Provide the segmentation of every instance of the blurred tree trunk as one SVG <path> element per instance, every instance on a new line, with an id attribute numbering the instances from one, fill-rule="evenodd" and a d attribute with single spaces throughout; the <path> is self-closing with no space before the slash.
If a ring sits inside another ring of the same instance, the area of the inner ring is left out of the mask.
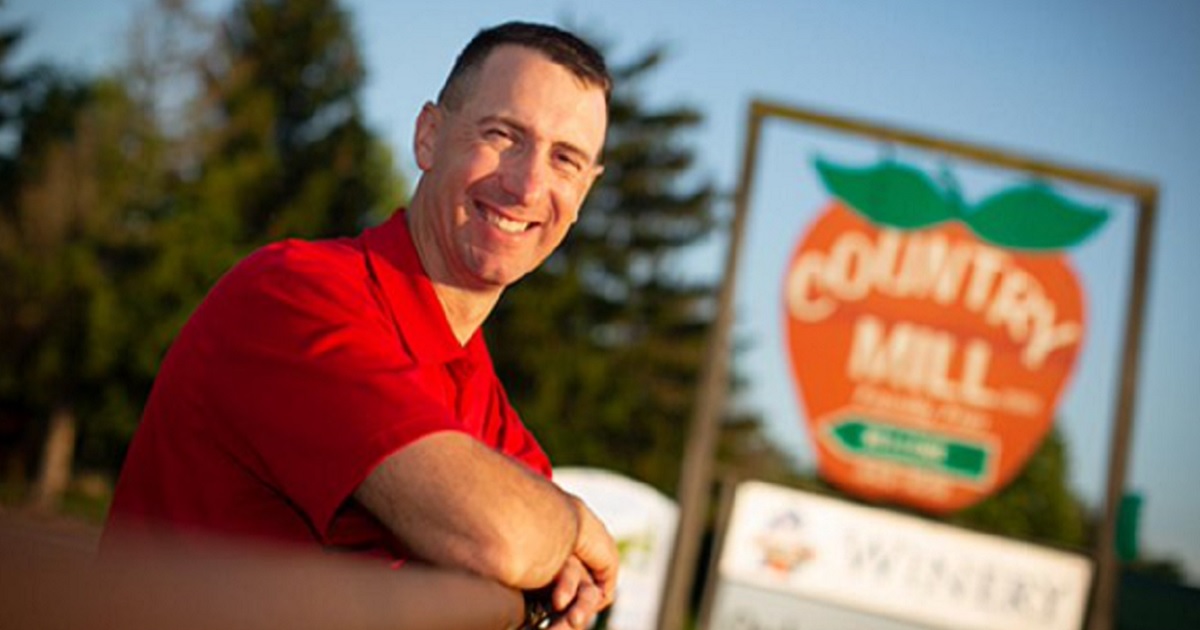
<path id="1" fill-rule="evenodd" d="M 69 405 L 61 403 L 54 407 L 51 413 L 43 445 L 38 474 L 33 485 L 29 506 L 40 513 L 52 513 L 57 509 L 71 480 L 77 429 L 77 423 L 74 411 Z"/>

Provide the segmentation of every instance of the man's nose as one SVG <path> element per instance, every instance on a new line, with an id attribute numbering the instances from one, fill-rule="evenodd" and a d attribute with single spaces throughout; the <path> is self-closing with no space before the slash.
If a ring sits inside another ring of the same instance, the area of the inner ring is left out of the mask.
<path id="1" fill-rule="evenodd" d="M 505 155 L 501 177 L 502 185 L 506 193 L 510 194 L 518 204 L 528 206 L 536 204 L 542 198 L 548 186 L 548 164 L 539 151 L 531 148 L 519 151 L 513 151 Z"/>

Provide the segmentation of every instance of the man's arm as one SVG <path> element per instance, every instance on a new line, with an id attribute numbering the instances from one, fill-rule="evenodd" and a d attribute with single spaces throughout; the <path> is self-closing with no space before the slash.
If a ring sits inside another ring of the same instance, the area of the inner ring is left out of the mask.
<path id="1" fill-rule="evenodd" d="M 435 565 L 463 568 L 517 589 L 539 588 L 553 581 L 571 555 L 582 545 L 585 551 L 584 563 L 613 563 L 612 567 L 588 567 L 603 573 L 615 570 L 615 557 L 609 560 L 603 551 L 606 542 L 591 540 L 599 535 L 593 515 L 581 516 L 582 505 L 552 483 L 469 436 L 451 431 L 429 435 L 390 455 L 372 471 L 355 492 L 355 497 L 418 556 Z"/>

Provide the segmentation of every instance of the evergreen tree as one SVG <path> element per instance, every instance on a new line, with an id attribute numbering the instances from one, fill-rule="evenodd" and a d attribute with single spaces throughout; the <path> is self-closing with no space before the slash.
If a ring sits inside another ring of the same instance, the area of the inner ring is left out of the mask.
<path id="1" fill-rule="evenodd" d="M 13 67 L 13 55 L 25 33 L 20 27 L 4 25 L 0 28 L 0 208 L 11 208 L 14 202 L 13 194 L 16 189 L 16 139 L 19 132 L 19 119 L 22 96 L 28 73 Z"/>
<path id="2" fill-rule="evenodd" d="M 1053 427 L 1019 475 L 1009 484 L 987 499 L 948 518 L 949 522 L 1014 538 L 1078 549 L 1090 545 L 1089 518 L 1082 501 L 1069 488 L 1069 462 L 1065 443 L 1058 428 Z"/>
<path id="3" fill-rule="evenodd" d="M 205 64 L 205 118 L 210 126 L 210 145 L 203 162 L 199 191 L 205 214 L 242 249 L 286 237 L 316 237 L 354 234 L 380 202 L 380 182 L 371 180 L 372 168 L 380 158 L 380 145 L 363 121 L 359 96 L 365 76 L 348 13 L 334 0 L 241 0 L 224 22 L 216 52 Z"/>
<path id="4" fill-rule="evenodd" d="M 77 422 L 82 413 L 124 400 L 111 375 L 125 366 L 119 358 L 132 330 L 120 309 L 121 279 L 145 247 L 134 201 L 143 182 L 139 176 L 144 147 L 134 140 L 137 112 L 118 83 L 79 80 L 47 66 L 30 73 L 22 98 L 10 195 L 6 199 L 0 230 L 0 311 L 0 343 L 5 349 L 5 361 L 0 367 L 0 403 L 9 413 L 23 417 L 27 434 L 45 434 L 35 498 L 40 508 L 52 508 L 69 481 L 77 431 L 92 429 L 94 424 Z"/>
<path id="5" fill-rule="evenodd" d="M 726 419 L 719 435 L 714 473 L 714 482 L 726 482 L 731 475 L 733 481 L 751 479 L 803 489 L 812 490 L 823 487 L 813 477 L 802 472 L 797 460 L 776 443 L 764 432 L 761 419 L 756 415 L 747 413 L 743 416 Z"/>
<path id="6" fill-rule="evenodd" d="M 486 327 L 495 362 L 516 408 L 557 464 L 608 467 L 673 493 L 702 363 L 715 290 L 711 281 L 688 279 L 678 272 L 679 256 L 711 234 L 715 226 L 713 185 L 706 181 L 685 186 L 694 165 L 694 151 L 683 142 L 687 133 L 703 121 L 700 112 L 685 106 L 654 108 L 646 105 L 638 89 L 664 57 L 662 48 L 652 48 L 628 64 L 612 67 L 616 85 L 610 108 L 610 126 L 604 155 L 605 173 L 591 193 L 570 236 L 539 270 L 505 294 Z"/>
<path id="7" fill-rule="evenodd" d="M 349 15 L 333 0 L 242 0 L 220 21 L 210 52 L 190 61 L 185 46 L 175 50 L 182 56 L 173 67 L 198 74 L 196 96 L 187 108 L 188 116 L 164 122 L 175 133 L 171 164 L 175 177 L 155 226 L 156 257 L 140 278 L 147 292 L 139 302 L 147 313 L 147 327 L 139 361 L 155 365 L 200 300 L 223 273 L 258 245 L 288 237 L 317 238 L 352 234 L 383 216 L 402 199 L 403 185 L 385 145 L 365 123 L 359 102 L 364 75 Z M 161 8 L 168 16 L 158 22 L 168 28 L 197 24 L 199 17 L 179 0 L 163 0 Z M 136 65 L 139 76 L 158 76 L 150 59 Z M 160 47 L 178 37 L 148 36 Z"/>
<path id="8" fill-rule="evenodd" d="M 232 11 L 216 54 L 190 57 L 184 47 L 155 57 L 155 45 L 179 39 L 142 30 L 136 33 L 141 52 L 113 77 L 81 81 L 50 69 L 17 74 L 8 63 L 16 32 L 0 32 L 0 132 L 14 139 L 3 148 L 5 186 L 0 208 L 0 336 L 5 358 L 0 367 L 0 418 L 17 418 L 25 434 L 50 433 L 41 478 L 54 478 L 43 505 L 50 508 L 69 476 L 73 458 L 116 471 L 165 349 L 206 291 L 237 259 L 262 242 L 288 236 L 320 237 L 359 231 L 365 221 L 377 220 L 404 190 L 387 149 L 362 121 L 358 100 L 362 74 L 347 15 L 332 1 L 271 2 L 247 0 Z M 163 23 L 179 28 L 195 25 L 187 0 L 160 0 Z M 167 115 L 160 98 L 192 80 L 204 88 Z M 73 455 L 76 429 L 82 441 Z"/>

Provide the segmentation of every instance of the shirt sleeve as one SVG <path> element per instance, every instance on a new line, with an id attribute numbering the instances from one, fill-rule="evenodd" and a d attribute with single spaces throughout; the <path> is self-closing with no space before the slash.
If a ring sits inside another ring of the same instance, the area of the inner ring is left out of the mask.
<path id="1" fill-rule="evenodd" d="M 507 399 L 507 395 L 499 381 L 493 375 L 491 382 L 492 393 L 490 400 L 494 401 L 496 408 L 493 415 L 497 420 L 494 427 L 489 427 L 485 432 L 484 439 L 498 449 L 549 480 L 552 476 L 552 468 L 549 458 L 533 435 L 523 423 Z"/>
<path id="2" fill-rule="evenodd" d="M 271 249 L 244 264 L 206 300 L 204 321 L 212 327 L 203 337 L 211 340 L 211 366 L 203 374 L 215 381 L 203 390 L 214 392 L 213 413 L 230 451 L 258 477 L 305 515 L 318 535 L 327 539 L 336 512 L 375 466 L 390 454 L 433 432 L 462 430 L 453 413 L 419 386 L 412 361 L 380 305 L 360 258 L 347 254 L 337 256 L 303 243 Z"/>

